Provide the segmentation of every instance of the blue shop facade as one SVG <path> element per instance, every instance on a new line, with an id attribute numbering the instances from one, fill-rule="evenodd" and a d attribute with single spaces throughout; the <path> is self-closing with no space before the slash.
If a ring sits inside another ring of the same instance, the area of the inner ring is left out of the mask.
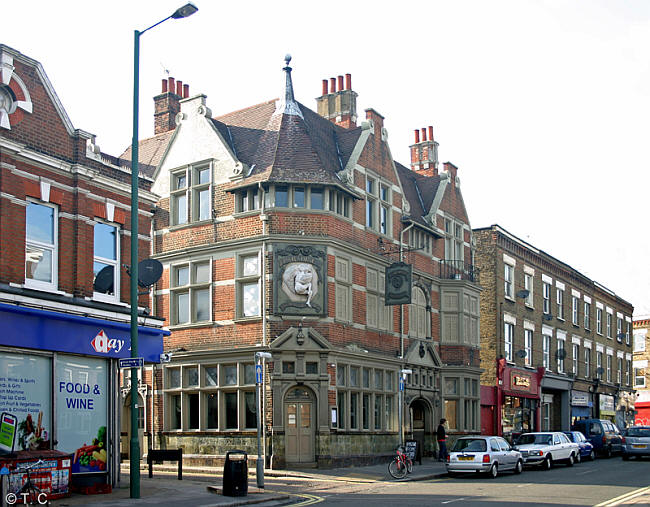
<path id="1" fill-rule="evenodd" d="M 81 481 L 91 479 L 114 485 L 119 478 L 121 398 L 119 380 L 119 359 L 131 357 L 130 318 L 128 306 L 87 303 L 83 305 L 66 302 L 40 301 L 28 298 L 14 297 L 0 301 L 0 412 L 15 415 L 18 424 L 14 450 L 34 459 L 59 451 L 71 455 L 70 480 L 74 484 L 75 474 Z M 162 319 L 142 315 L 139 320 L 137 356 L 144 358 L 145 363 L 159 363 L 163 347 L 163 336 L 170 334 L 162 327 Z"/>

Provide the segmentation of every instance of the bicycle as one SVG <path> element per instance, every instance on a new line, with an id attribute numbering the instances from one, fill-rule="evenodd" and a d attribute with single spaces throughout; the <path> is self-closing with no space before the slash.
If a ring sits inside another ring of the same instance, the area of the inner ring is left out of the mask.
<path id="1" fill-rule="evenodd" d="M 400 446 L 396 449 L 397 455 L 389 464 L 388 469 L 389 473 L 393 478 L 398 479 L 404 478 L 407 474 L 412 472 L 413 463 L 410 457 L 404 453 L 404 448 Z"/>
<path id="2" fill-rule="evenodd" d="M 27 505 L 50 505 L 47 494 L 41 491 L 32 480 L 30 473 L 32 469 L 43 464 L 44 460 L 38 460 L 38 461 L 28 466 L 17 468 L 13 473 L 26 473 L 27 479 L 21 488 L 16 494 L 17 500 L 22 502 Z"/>

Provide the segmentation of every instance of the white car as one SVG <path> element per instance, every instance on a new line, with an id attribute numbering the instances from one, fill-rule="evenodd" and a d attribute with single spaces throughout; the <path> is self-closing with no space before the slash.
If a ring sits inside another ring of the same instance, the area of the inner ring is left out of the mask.
<path id="1" fill-rule="evenodd" d="M 521 434 L 515 442 L 515 448 L 521 452 L 525 465 L 540 466 L 545 469 L 550 469 L 554 463 L 560 462 L 564 462 L 569 466 L 573 466 L 574 462 L 578 460 L 579 452 L 579 448 L 578 444 L 570 441 L 564 433 L 560 432 L 534 432 Z"/>

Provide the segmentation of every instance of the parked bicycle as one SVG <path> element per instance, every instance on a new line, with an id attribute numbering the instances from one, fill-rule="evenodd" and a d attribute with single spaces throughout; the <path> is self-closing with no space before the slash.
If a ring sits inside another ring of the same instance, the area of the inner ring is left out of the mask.
<path id="1" fill-rule="evenodd" d="M 412 472 L 413 463 L 410 457 L 404 453 L 404 448 L 401 446 L 396 449 L 397 455 L 389 464 L 388 469 L 389 473 L 393 478 L 398 479 L 404 478 L 407 474 Z"/>
<path id="2" fill-rule="evenodd" d="M 50 505 L 47 494 L 41 491 L 32 480 L 30 473 L 31 470 L 42 465 L 44 461 L 39 459 L 38 461 L 28 466 L 18 468 L 12 473 L 26 473 L 27 477 L 25 484 L 21 488 L 15 495 L 17 500 L 27 505 Z"/>

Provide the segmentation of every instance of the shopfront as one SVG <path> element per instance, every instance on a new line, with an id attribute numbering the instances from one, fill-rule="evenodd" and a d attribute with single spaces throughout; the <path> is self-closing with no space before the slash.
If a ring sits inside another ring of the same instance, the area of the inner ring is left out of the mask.
<path id="1" fill-rule="evenodd" d="M 17 429 L 14 446 L 15 456 L 8 459 L 0 457 L 0 461 L 11 469 L 20 464 L 44 459 L 48 465 L 38 472 L 45 477 L 42 482 L 53 498 L 67 492 L 69 483 L 95 483 L 114 484 L 118 474 L 119 455 L 114 446 L 119 440 L 119 411 L 118 358 L 130 357 L 130 327 L 128 323 L 0 303 L 0 321 L 4 323 L 0 339 L 0 411 L 17 417 Z M 159 328 L 140 326 L 138 354 L 149 362 L 160 362 L 163 335 L 169 333 Z M 22 480 L 14 478 L 14 486 L 19 489 Z"/>
<path id="2" fill-rule="evenodd" d="M 577 390 L 571 390 L 571 427 L 578 419 L 589 418 L 591 415 L 591 408 L 593 404 L 590 399 L 590 393 Z"/>
<path id="3" fill-rule="evenodd" d="M 613 395 L 599 394 L 599 418 L 609 420 L 614 423 L 616 414 L 615 407 L 615 399 Z"/>
<path id="4" fill-rule="evenodd" d="M 498 399 L 501 422 L 501 435 L 509 439 L 514 438 L 523 432 L 539 431 L 539 404 L 540 398 L 539 391 L 540 381 L 544 374 L 543 368 L 538 370 L 528 370 L 511 367 L 503 367 L 500 382 L 501 387 Z"/>

